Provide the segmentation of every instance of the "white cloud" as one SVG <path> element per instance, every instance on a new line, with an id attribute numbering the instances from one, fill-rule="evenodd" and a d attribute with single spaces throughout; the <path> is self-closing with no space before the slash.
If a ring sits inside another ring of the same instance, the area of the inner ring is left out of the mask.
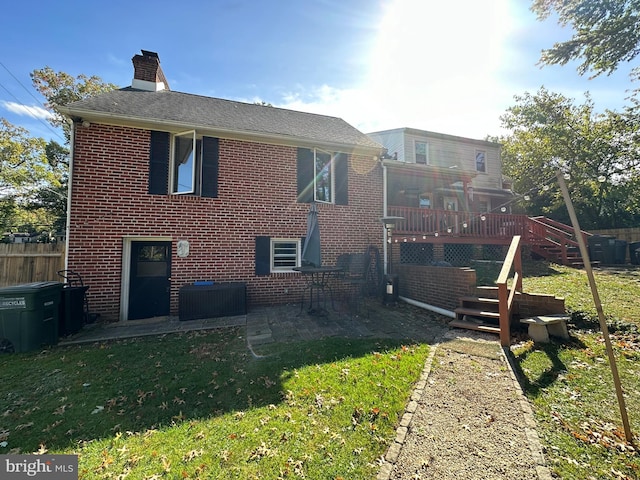
<path id="1" fill-rule="evenodd" d="M 15 114 L 22 116 L 27 116 L 38 119 L 47 119 L 52 117 L 52 114 L 47 110 L 41 107 L 37 106 L 30 106 L 24 105 L 14 102 L 3 101 L 2 104 L 3 108 Z"/>
<path id="2" fill-rule="evenodd" d="M 511 102 L 514 93 L 501 87 L 499 75 L 500 65 L 506 55 L 506 39 L 510 29 L 508 0 L 471 0 L 452 2 L 429 2 L 422 0 L 394 0 L 388 4 L 367 57 L 369 71 L 363 73 L 361 82 L 352 88 L 338 89 L 325 85 L 315 87 L 313 91 L 298 91 L 287 94 L 283 99 L 282 107 L 341 117 L 364 132 L 401 127 L 410 127 L 482 139 L 488 134 L 499 134 L 499 117 Z"/>

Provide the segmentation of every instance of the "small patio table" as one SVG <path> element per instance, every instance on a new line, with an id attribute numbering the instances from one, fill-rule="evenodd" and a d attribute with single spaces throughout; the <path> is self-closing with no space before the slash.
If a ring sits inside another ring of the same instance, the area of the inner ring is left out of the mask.
<path id="1" fill-rule="evenodd" d="M 335 266 L 316 267 L 308 266 L 294 268 L 293 270 L 301 273 L 306 282 L 306 285 L 302 293 L 301 300 L 301 313 L 305 303 L 306 292 L 309 291 L 309 305 L 307 309 L 308 314 L 313 315 L 323 316 L 327 314 L 326 305 L 326 296 L 325 291 L 328 291 L 331 301 L 332 308 L 335 310 L 333 299 L 333 295 L 330 283 L 330 279 L 336 274 L 342 271 L 343 268 Z M 320 297 L 322 296 L 323 306 L 320 305 Z M 314 297 L 314 290 L 315 292 L 315 300 Z"/>

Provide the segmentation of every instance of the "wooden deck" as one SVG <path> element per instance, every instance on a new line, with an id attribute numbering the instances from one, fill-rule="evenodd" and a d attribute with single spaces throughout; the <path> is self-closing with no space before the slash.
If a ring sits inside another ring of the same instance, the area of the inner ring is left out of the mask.
<path id="1" fill-rule="evenodd" d="M 514 236 L 520 236 L 522 245 L 530 246 L 532 251 L 545 258 L 567 265 L 580 265 L 581 261 L 578 245 L 573 228 L 545 217 L 529 217 L 525 215 L 502 213 L 486 213 L 454 211 L 396 206 L 388 206 L 387 215 L 404 218 L 396 224 L 393 233 L 394 238 L 406 238 L 416 242 L 436 244 L 448 244 L 509 245 Z M 586 237 L 592 234 L 581 232 Z"/>

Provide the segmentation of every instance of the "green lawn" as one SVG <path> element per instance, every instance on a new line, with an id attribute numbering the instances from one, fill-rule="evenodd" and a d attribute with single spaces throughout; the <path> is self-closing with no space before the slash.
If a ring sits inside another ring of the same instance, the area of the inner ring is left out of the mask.
<path id="1" fill-rule="evenodd" d="M 255 358 L 247 349 L 242 329 L 230 329 L 196 333 L 170 335 L 92 345 L 54 348 L 42 353 L 4 355 L 0 357 L 0 402 L 3 406 L 0 436 L 0 453 L 21 453 L 42 452 L 79 454 L 80 478 L 213 478 L 321 478 L 366 479 L 375 477 L 378 461 L 395 437 L 395 428 L 428 355 L 428 345 L 401 345 L 392 341 L 334 339 L 271 346 L 266 358 Z"/>
<path id="2" fill-rule="evenodd" d="M 81 478 L 252 478 L 373 479 L 378 471 L 377 461 L 395 437 L 395 427 L 428 356 L 428 345 L 404 345 L 391 341 L 333 339 L 291 344 L 275 344 L 259 352 L 267 357 L 257 359 L 247 350 L 243 328 L 170 335 L 92 345 L 52 348 L 44 352 L 0 356 L 0 454 L 41 452 L 78 453 Z M 563 295 L 573 320 L 570 325 L 571 341 L 539 345 L 527 340 L 511 347 L 523 389 L 533 408 L 545 453 L 554 475 L 564 479 L 640 479 L 640 455 L 625 439 L 604 344 L 585 272 L 560 266 L 525 262 L 524 291 Z M 594 272 L 610 329 L 632 429 L 637 441 L 640 430 L 640 301 L 639 269 L 601 270 Z M 479 277 L 492 278 L 490 272 L 478 271 Z"/>
<path id="3" fill-rule="evenodd" d="M 543 271 L 537 265 L 535 274 L 525 272 L 523 283 L 524 291 L 554 294 L 565 298 L 567 310 L 573 314 L 570 329 L 572 339 L 568 342 L 555 341 L 545 345 L 536 345 L 529 341 L 512 348 L 524 390 L 533 407 L 550 467 L 557 476 L 566 479 L 640 479 L 640 456 L 634 446 L 626 441 L 608 358 L 586 272 L 553 264 Z M 625 396 L 625 404 L 636 446 L 640 443 L 640 309 L 640 269 L 603 269 L 593 270 L 597 288 L 610 332 L 617 366 Z"/>

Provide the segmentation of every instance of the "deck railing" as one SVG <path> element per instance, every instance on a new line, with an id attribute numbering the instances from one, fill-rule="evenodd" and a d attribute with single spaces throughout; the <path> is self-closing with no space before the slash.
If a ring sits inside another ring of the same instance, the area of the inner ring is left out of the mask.
<path id="1" fill-rule="evenodd" d="M 510 239 L 515 235 L 528 236 L 527 226 L 529 221 L 526 215 L 499 213 L 485 213 L 456 211 L 395 206 L 389 206 L 387 215 L 400 217 L 404 219 L 397 222 L 394 231 L 395 235 L 420 236 L 438 236 L 477 237 L 490 239 L 501 238 Z"/>
<path id="2" fill-rule="evenodd" d="M 576 262 L 578 244 L 573 228 L 569 226 L 545 217 L 530 217 L 521 214 L 468 212 L 396 206 L 389 206 L 387 215 L 404 218 L 397 222 L 394 231 L 394 236 L 403 236 L 430 243 L 467 243 L 508 245 L 515 235 L 521 236 L 521 244 L 531 246 L 533 251 L 547 258 L 567 265 Z M 582 231 L 584 240 L 592 234 Z"/>

